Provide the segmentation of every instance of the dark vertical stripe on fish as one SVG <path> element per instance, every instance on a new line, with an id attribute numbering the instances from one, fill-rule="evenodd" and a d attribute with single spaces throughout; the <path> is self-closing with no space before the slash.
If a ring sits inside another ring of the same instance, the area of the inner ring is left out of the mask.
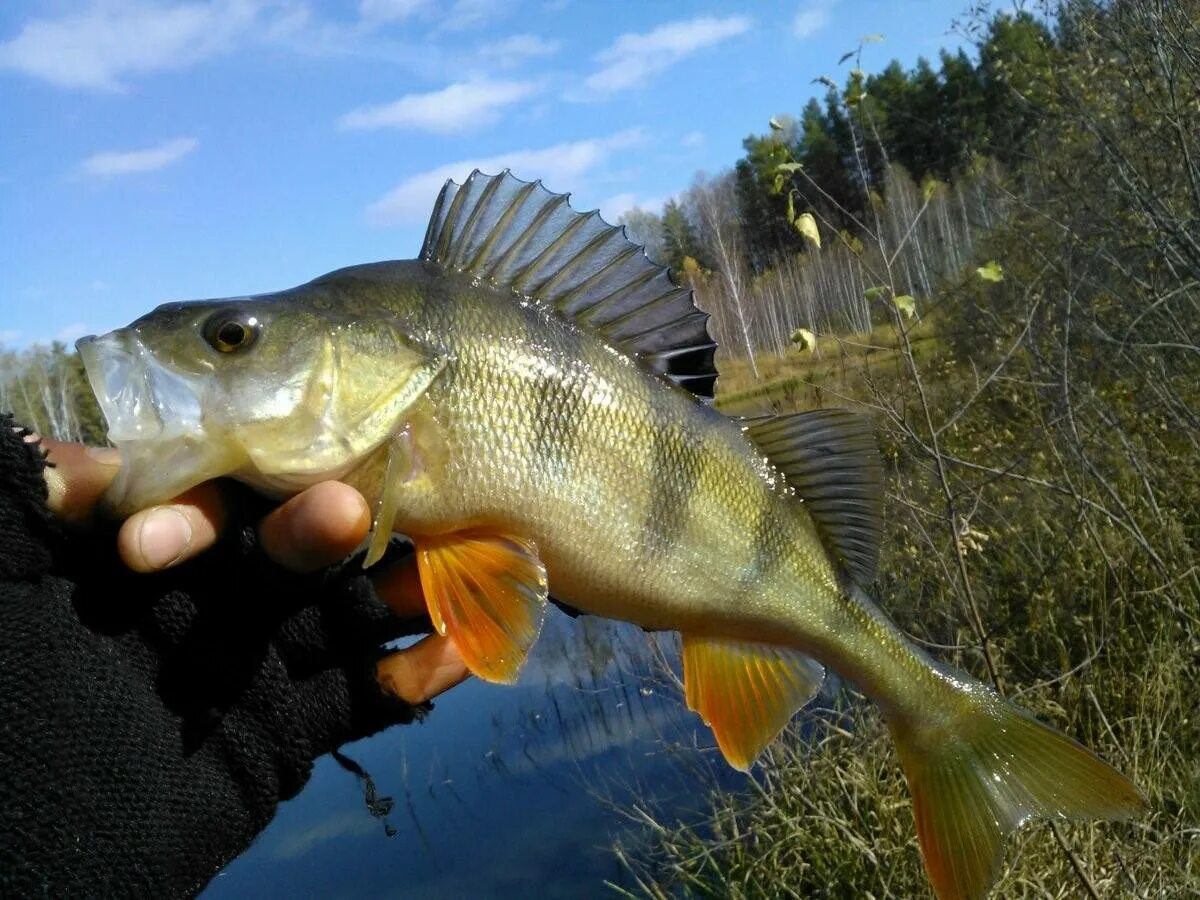
<path id="1" fill-rule="evenodd" d="M 583 399 L 582 379 L 586 376 L 575 368 L 575 362 L 583 358 L 582 340 L 579 330 L 569 323 L 559 326 L 554 336 L 554 350 L 533 347 L 549 356 L 553 352 L 555 366 L 548 365 L 536 376 L 533 388 L 536 397 L 532 425 L 533 449 L 545 472 L 552 479 L 566 477 L 570 472 L 576 456 L 580 439 L 579 415 Z M 545 337 L 543 324 L 541 338 Z"/>
<path id="2" fill-rule="evenodd" d="M 782 565 L 790 549 L 789 535 L 776 506 L 770 497 L 764 496 L 755 525 L 753 539 L 753 557 L 750 562 L 743 570 L 739 578 L 740 585 L 747 588 L 757 587 L 770 580 Z"/>
<path id="3" fill-rule="evenodd" d="M 655 434 L 653 441 L 652 480 L 649 505 L 643 527 L 643 545 L 651 557 L 667 555 L 684 534 L 688 521 L 690 502 L 698 484 L 704 463 L 702 447 L 690 440 L 684 429 L 673 422 Z"/>

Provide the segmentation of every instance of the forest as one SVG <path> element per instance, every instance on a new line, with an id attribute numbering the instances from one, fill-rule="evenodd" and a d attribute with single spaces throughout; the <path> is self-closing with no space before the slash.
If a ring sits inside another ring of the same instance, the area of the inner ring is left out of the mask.
<path id="1" fill-rule="evenodd" d="M 1008 848 L 999 897 L 1183 896 L 1200 890 L 1200 508 L 1200 15 L 1200 0 L 1067 0 L 997 14 L 983 4 L 958 20 L 970 49 L 873 73 L 860 69 L 863 44 L 848 46 L 837 71 L 796 74 L 825 90 L 795 114 L 767 119 L 726 171 L 702 174 L 659 211 L 635 210 L 622 217 L 628 233 L 693 289 L 720 345 L 717 408 L 732 414 L 852 405 L 876 420 L 888 469 L 887 527 L 876 595 L 889 614 L 930 652 L 975 674 L 1112 761 L 1146 793 L 1152 812 L 1138 821 L 1113 824 L 1037 823 Z M 713 789 L 703 817 L 688 821 L 656 817 L 653 808 L 630 811 L 641 831 L 613 848 L 638 896 L 826 896 L 830 885 L 854 885 L 860 897 L 926 895 L 904 781 L 877 712 L 850 691 L 829 691 L 796 721 L 742 793 Z M 0 353 L 0 407 L 47 434 L 101 442 L 104 429 L 74 353 L 57 346 Z"/>

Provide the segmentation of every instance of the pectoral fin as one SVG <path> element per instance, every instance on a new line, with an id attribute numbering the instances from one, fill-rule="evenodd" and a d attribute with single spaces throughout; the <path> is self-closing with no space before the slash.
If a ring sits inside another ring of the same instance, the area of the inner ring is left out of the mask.
<path id="1" fill-rule="evenodd" d="M 415 540 L 419 574 L 432 622 L 438 633 L 451 637 L 469 669 L 476 675 L 490 682 L 514 683 L 530 649 L 540 631 L 547 607 L 548 583 L 546 571 L 533 542 L 516 536 L 481 532 L 464 532 Z"/>
<path id="2" fill-rule="evenodd" d="M 683 634 L 683 665 L 687 706 L 699 714 L 712 731 L 725 758 L 734 768 L 747 772 L 758 755 L 782 730 L 794 714 L 817 694 L 823 681 L 824 669 L 820 664 L 800 652 L 779 646 L 689 634 Z"/>
<path id="3" fill-rule="evenodd" d="M 374 520 L 367 553 L 363 561 L 363 569 L 373 566 L 383 555 L 391 538 L 399 505 L 399 494 L 405 484 L 411 477 L 414 467 L 414 454 L 411 429 L 406 427 L 391 439 L 389 454 L 384 476 L 383 485 Z"/>

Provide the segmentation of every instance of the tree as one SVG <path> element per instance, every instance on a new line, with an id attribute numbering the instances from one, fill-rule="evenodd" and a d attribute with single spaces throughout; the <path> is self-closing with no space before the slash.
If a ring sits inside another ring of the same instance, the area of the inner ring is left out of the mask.
<path id="1" fill-rule="evenodd" d="M 629 239 L 644 246 L 647 256 L 656 263 L 666 265 L 661 216 L 654 213 L 635 207 L 622 214 L 617 223 L 624 226 Z"/>
<path id="2" fill-rule="evenodd" d="M 751 319 L 754 311 L 749 308 L 746 288 L 747 284 L 746 259 L 743 224 L 738 213 L 738 195 L 735 175 L 729 171 L 710 179 L 699 173 L 686 195 L 689 206 L 694 210 L 702 241 L 712 256 L 714 273 L 719 279 L 728 304 L 732 308 L 745 352 L 756 380 L 758 376 L 754 343 L 751 337 Z"/>
<path id="3" fill-rule="evenodd" d="M 705 269 L 711 268 L 705 251 L 696 235 L 695 229 L 679 202 L 673 199 L 664 206 L 661 222 L 662 261 L 678 273 L 685 271 L 685 260 L 690 258 Z"/>

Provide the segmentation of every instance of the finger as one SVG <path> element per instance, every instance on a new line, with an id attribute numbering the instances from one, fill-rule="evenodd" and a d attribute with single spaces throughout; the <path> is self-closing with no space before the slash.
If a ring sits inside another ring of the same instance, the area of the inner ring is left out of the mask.
<path id="1" fill-rule="evenodd" d="M 430 635 L 408 648 L 391 654 L 377 663 L 376 676 L 382 689 L 411 704 L 426 702 L 464 681 L 469 672 L 449 637 Z"/>
<path id="2" fill-rule="evenodd" d="M 43 438 L 40 445 L 46 449 L 49 464 L 43 471 L 48 490 L 48 506 L 53 513 L 65 521 L 76 523 L 84 521 L 91 516 L 101 496 L 119 470 L 120 454 L 115 448 L 98 448 Z"/>
<path id="3" fill-rule="evenodd" d="M 265 552 L 278 563 L 297 572 L 315 571 L 342 559 L 351 553 L 365 538 L 370 526 L 370 514 L 366 501 L 356 490 L 342 483 L 330 481 L 318 484 L 292 498 L 265 517 L 260 524 L 259 535 Z"/>
<path id="4" fill-rule="evenodd" d="M 222 493 L 215 483 L 208 482 L 191 489 L 172 502 L 137 512 L 123 523 L 118 534 L 118 552 L 127 566 L 137 572 L 159 571 L 189 559 L 211 546 L 225 524 L 226 506 Z"/>
<path id="5" fill-rule="evenodd" d="M 404 619 L 425 615 L 427 610 L 425 599 L 421 587 L 415 557 L 410 555 L 397 563 L 380 572 L 372 574 L 371 578 L 378 596 L 397 617 Z"/>

